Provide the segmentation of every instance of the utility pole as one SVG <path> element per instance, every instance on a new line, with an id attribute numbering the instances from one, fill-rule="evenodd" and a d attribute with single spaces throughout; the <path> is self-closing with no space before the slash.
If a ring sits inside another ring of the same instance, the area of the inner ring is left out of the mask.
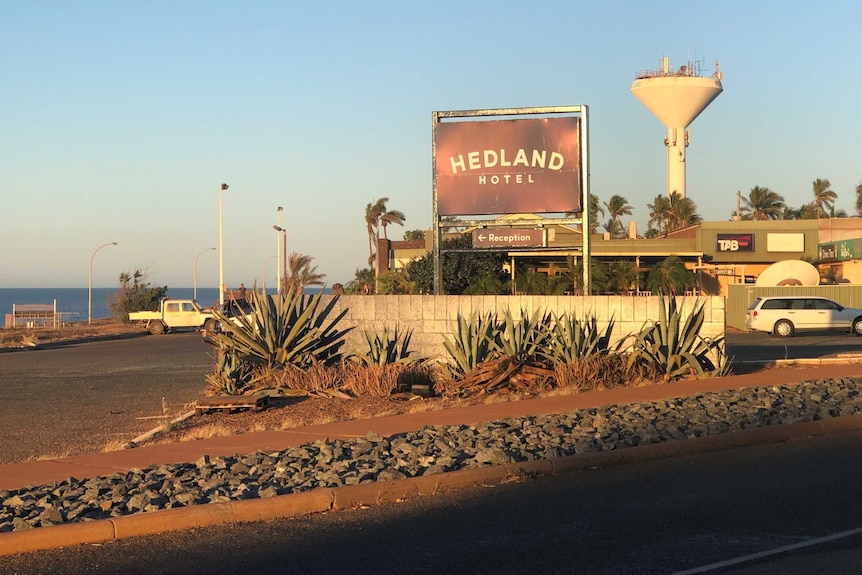
<path id="1" fill-rule="evenodd" d="M 736 215 L 735 220 L 740 222 L 741 216 L 740 212 L 741 208 L 741 191 L 737 191 L 737 202 Z"/>

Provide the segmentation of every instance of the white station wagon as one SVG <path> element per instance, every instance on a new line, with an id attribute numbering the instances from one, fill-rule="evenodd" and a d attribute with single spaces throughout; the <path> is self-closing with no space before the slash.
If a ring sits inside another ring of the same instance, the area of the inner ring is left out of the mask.
<path id="1" fill-rule="evenodd" d="M 848 308 L 826 298 L 810 296 L 773 296 L 773 297 L 757 297 L 746 313 L 746 329 L 769 332 L 782 337 L 789 337 L 799 330 L 846 330 L 858 335 L 862 335 L 862 309 Z"/>

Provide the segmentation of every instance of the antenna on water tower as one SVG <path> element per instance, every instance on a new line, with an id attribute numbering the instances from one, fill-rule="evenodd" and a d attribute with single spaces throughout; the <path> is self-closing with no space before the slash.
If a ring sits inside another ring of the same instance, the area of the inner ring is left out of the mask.
<path id="1" fill-rule="evenodd" d="M 663 57 L 661 67 L 657 70 L 639 71 L 630 91 L 668 128 L 665 143 L 667 147 L 667 192 L 669 197 L 676 191 L 682 198 L 686 195 L 685 150 L 689 143 L 689 133 L 687 128 L 694 120 L 723 90 L 721 83 L 722 76 L 716 60 L 714 75 L 708 78 L 701 77 L 699 62 L 690 62 L 676 70 L 669 66 L 668 57 Z"/>

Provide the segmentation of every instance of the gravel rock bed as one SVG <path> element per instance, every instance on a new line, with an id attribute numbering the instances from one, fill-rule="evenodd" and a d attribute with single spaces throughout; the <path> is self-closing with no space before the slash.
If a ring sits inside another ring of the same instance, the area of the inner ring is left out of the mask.
<path id="1" fill-rule="evenodd" d="M 853 415 L 861 412 L 862 377 L 807 381 L 793 386 L 758 387 L 687 396 L 658 402 L 607 406 L 553 415 L 516 418 L 468 426 L 441 426 L 385 437 L 372 433 L 360 439 L 313 442 L 282 451 L 223 457 L 204 456 L 194 463 L 161 465 L 82 480 L 73 478 L 43 486 L 0 491 L 0 533 L 79 521 L 90 521 L 143 512 L 233 500 L 263 498 L 315 489 L 397 479 L 479 467 L 626 448 L 646 444 L 680 440 L 741 430 Z"/>

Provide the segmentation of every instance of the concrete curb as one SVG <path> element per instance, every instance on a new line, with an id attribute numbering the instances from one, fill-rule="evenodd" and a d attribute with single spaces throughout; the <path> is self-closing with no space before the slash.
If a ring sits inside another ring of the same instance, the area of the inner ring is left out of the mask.
<path id="1" fill-rule="evenodd" d="M 284 519 L 333 510 L 342 510 L 405 500 L 409 498 L 459 490 L 480 485 L 493 486 L 528 476 L 588 470 L 673 457 L 720 451 L 766 443 L 773 443 L 862 429 L 862 414 L 831 419 L 796 423 L 614 450 L 457 471 L 400 480 L 322 489 L 261 499 L 254 499 L 207 504 L 125 516 L 102 520 L 37 528 L 0 534 L 0 556 L 52 549 L 75 545 L 100 543 L 140 536 L 224 524 Z"/>

